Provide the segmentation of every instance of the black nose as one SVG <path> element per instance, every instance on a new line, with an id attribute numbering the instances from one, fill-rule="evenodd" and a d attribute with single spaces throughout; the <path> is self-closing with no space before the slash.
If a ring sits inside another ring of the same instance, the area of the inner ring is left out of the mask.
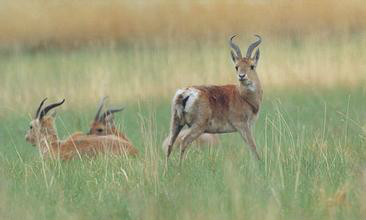
<path id="1" fill-rule="evenodd" d="M 239 77 L 241 80 L 245 78 L 246 74 L 239 74 Z"/>

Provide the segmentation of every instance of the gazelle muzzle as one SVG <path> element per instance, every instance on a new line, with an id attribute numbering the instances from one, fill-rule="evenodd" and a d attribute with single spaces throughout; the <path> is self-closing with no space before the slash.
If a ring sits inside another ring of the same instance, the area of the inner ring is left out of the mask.
<path id="1" fill-rule="evenodd" d="M 238 80 L 241 81 L 247 80 L 248 78 L 247 74 L 243 74 L 242 73 L 238 74 Z"/>

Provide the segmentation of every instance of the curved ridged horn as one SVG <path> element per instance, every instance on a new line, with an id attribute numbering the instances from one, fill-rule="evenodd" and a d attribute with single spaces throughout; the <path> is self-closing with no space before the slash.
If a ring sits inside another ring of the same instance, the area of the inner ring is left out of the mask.
<path id="1" fill-rule="evenodd" d="M 48 98 L 46 98 L 42 100 L 36 112 L 35 117 L 36 118 L 38 118 L 40 111 L 44 103 L 47 99 Z"/>
<path id="2" fill-rule="evenodd" d="M 56 103 L 49 105 L 42 110 L 39 115 L 39 119 L 41 119 L 52 109 L 58 106 L 59 106 L 64 103 L 65 99 L 64 98 L 61 102 L 57 103 Z"/>
<path id="3" fill-rule="evenodd" d="M 103 114 L 100 118 L 100 120 L 104 120 L 108 115 L 118 112 L 122 111 L 126 108 L 124 107 L 120 107 L 122 108 L 113 108 L 109 109 L 103 113 Z"/>
<path id="4" fill-rule="evenodd" d="M 238 35 L 233 35 L 230 39 L 229 44 L 231 48 L 235 51 L 236 55 L 238 58 L 242 58 L 241 50 L 240 50 L 239 46 L 238 46 L 232 42 L 233 38 L 234 38 Z"/>
<path id="5" fill-rule="evenodd" d="M 250 58 L 253 51 L 261 42 L 262 40 L 260 36 L 258 35 L 253 35 L 256 36 L 258 38 L 256 42 L 252 43 L 248 48 L 246 55 L 246 58 Z"/>
<path id="6" fill-rule="evenodd" d="M 108 96 L 104 96 L 100 101 L 98 107 L 97 113 L 96 113 L 94 121 L 99 121 L 101 111 L 104 105 L 105 100 L 109 97 Z"/>

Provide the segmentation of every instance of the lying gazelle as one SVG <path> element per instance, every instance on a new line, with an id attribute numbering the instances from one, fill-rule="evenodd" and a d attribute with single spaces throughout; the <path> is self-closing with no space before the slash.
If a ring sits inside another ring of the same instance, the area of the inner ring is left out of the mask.
<path id="1" fill-rule="evenodd" d="M 229 44 L 233 51 L 231 51 L 231 57 L 235 67 L 238 80 L 238 85 L 208 86 L 193 86 L 178 90 L 175 95 L 172 101 L 172 109 L 170 133 L 170 138 L 166 155 L 166 164 L 172 149 L 173 145 L 182 128 L 186 125 L 190 128 L 183 138 L 181 146 L 180 164 L 187 146 L 204 133 L 224 133 L 239 132 L 245 142 L 248 144 L 258 160 L 260 159 L 256 149 L 256 144 L 252 134 L 252 126 L 257 119 L 262 98 L 262 88 L 256 70 L 260 54 L 259 49 L 256 50 L 254 57 L 252 57 L 253 50 L 261 43 L 261 37 L 256 35 L 257 41 L 251 44 L 248 49 L 245 57 L 242 57 L 240 48 L 232 42 L 235 35 L 230 38 Z"/>
<path id="2" fill-rule="evenodd" d="M 220 142 L 218 135 L 216 134 L 202 133 L 193 143 L 200 147 L 203 146 L 207 146 L 211 147 L 215 145 L 218 145 Z M 188 129 L 182 129 L 177 137 L 175 141 L 175 145 L 179 147 L 182 143 L 183 139 L 189 131 Z M 163 142 L 163 148 L 164 152 L 167 152 L 169 144 L 170 138 L 170 136 L 169 136 L 165 138 Z"/>
<path id="3" fill-rule="evenodd" d="M 96 135 L 101 136 L 110 135 L 114 135 L 126 142 L 126 146 L 130 149 L 130 152 L 135 154 L 136 155 L 138 154 L 138 150 L 134 147 L 130 141 L 126 136 L 126 135 L 119 131 L 115 125 L 114 120 L 114 113 L 119 112 L 124 110 L 124 107 L 120 108 L 113 108 L 106 110 L 103 114 L 102 112 L 103 106 L 104 108 L 104 103 L 107 97 L 103 97 L 100 102 L 94 120 L 91 124 L 90 129 L 88 135 Z"/>
<path id="4" fill-rule="evenodd" d="M 80 156 L 85 155 L 92 156 L 98 153 L 107 153 L 119 155 L 127 155 L 134 154 L 134 152 L 130 152 L 128 148 L 128 143 L 113 135 L 104 136 L 88 135 L 73 135 L 63 141 L 59 140 L 56 129 L 54 125 L 54 119 L 53 115 L 49 116 L 47 114 L 50 110 L 64 103 L 65 100 L 49 105 L 42 109 L 42 107 L 46 99 L 44 99 L 39 106 L 36 112 L 35 118 L 31 121 L 29 129 L 26 135 L 26 141 L 38 147 L 41 154 L 45 157 L 49 157 L 54 159 L 59 157 L 60 159 L 65 160 L 71 159 Z"/>

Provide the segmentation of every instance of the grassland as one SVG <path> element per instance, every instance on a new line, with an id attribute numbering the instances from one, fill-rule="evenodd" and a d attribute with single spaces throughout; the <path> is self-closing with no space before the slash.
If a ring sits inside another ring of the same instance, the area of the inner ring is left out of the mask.
<path id="1" fill-rule="evenodd" d="M 366 173 L 365 133 L 362 127 L 365 121 L 366 91 L 363 87 L 350 89 L 337 88 L 335 89 L 309 89 L 273 91 L 265 96 L 262 112 L 255 130 L 256 137 L 263 160 L 260 164 L 254 160 L 238 135 L 234 134 L 223 135 L 221 145 L 215 148 L 199 150 L 191 149 L 181 170 L 178 166 L 178 154 L 174 153 L 168 174 L 163 175 L 164 159 L 160 144 L 168 129 L 169 117 L 169 103 L 165 101 L 143 102 L 131 106 L 116 120 L 141 151 L 140 158 L 130 159 L 101 157 L 96 160 L 85 159 L 66 162 L 41 160 L 36 150 L 24 141 L 23 135 L 27 129 L 28 117 L 14 113 L 1 120 L 0 188 L 1 204 L 0 215 L 1 219 L 163 219 L 361 219 L 365 217 Z M 56 122 L 61 137 L 65 137 L 71 132 L 77 130 L 85 130 L 94 113 L 91 109 L 83 112 L 70 110 L 60 111 Z"/>
<path id="2" fill-rule="evenodd" d="M 166 45 L 158 43 L 153 44 L 137 42 L 127 45 L 115 45 L 110 47 L 98 46 L 85 47 L 77 50 L 49 49 L 37 51 L 17 51 L 0 54 L 1 88 L 0 98 L 7 111 L 29 112 L 42 97 L 65 97 L 69 103 L 65 108 L 76 108 L 83 109 L 87 106 L 95 105 L 97 99 L 103 95 L 110 95 L 114 103 L 125 103 L 155 99 L 170 99 L 177 88 L 194 84 L 220 84 L 235 83 L 235 79 L 226 37 L 219 41 L 203 41 L 170 44 Z M 366 52 L 365 32 L 349 35 L 323 36 L 302 38 L 292 37 L 286 37 L 279 39 L 263 34 L 264 41 L 261 48 L 261 59 L 257 70 L 267 91 L 276 88 L 281 89 L 302 87 L 309 88 L 318 87 L 322 88 L 343 87 L 356 87 L 366 83 Z M 243 51 L 254 40 L 252 36 L 244 35 L 238 41 Z"/>
<path id="3" fill-rule="evenodd" d="M 134 3 L 127 1 L 20 1 L 3 0 L 0 9 L 0 150 L 0 219 L 235 219 L 366 219 L 366 101 L 366 35 L 365 31 L 366 13 L 363 0 L 353 0 L 346 4 L 329 0 L 315 1 L 211 1 L 183 1 L 173 3 L 162 0 Z M 233 33 L 241 34 L 237 41 L 244 51 L 255 33 L 260 33 L 264 40 L 261 46 L 261 56 L 257 70 L 264 87 L 264 98 L 255 133 L 262 162 L 255 161 L 238 134 L 222 134 L 220 146 L 198 150 L 191 146 L 182 168 L 178 168 L 178 153 L 174 152 L 168 173 L 163 174 L 164 155 L 160 146 L 168 131 L 171 98 L 177 88 L 195 84 L 220 84 L 235 83 L 234 70 L 229 58 L 228 37 Z M 68 162 L 42 160 L 35 148 L 25 142 L 24 137 L 29 122 L 40 100 L 47 96 L 51 102 L 66 97 L 66 102 L 57 112 L 56 125 L 61 139 L 76 131 L 87 131 L 99 98 L 108 94 L 110 105 L 127 105 L 126 111 L 116 116 L 116 122 L 141 152 L 140 157 L 131 159 L 101 156 L 95 159 L 84 158 Z"/>
<path id="4" fill-rule="evenodd" d="M 220 146 L 210 149 L 199 150 L 191 149 L 182 169 L 177 166 L 177 154 L 174 154 L 169 172 L 163 176 L 163 155 L 161 143 L 168 130 L 170 109 L 169 100 L 176 88 L 183 85 L 207 83 L 221 84 L 235 82 L 231 64 L 228 60 L 228 52 L 223 44 L 212 44 L 172 45 L 168 47 L 93 47 L 69 51 L 53 49 L 43 51 L 3 54 L 1 60 L 1 80 L 0 173 L 1 219 L 193 219 L 361 219 L 365 217 L 366 156 L 365 145 L 365 102 L 366 92 L 364 84 L 364 42 L 358 34 L 350 40 L 329 39 L 316 44 L 311 38 L 295 43 L 265 43 L 258 72 L 265 85 L 265 96 L 260 118 L 255 130 L 257 140 L 263 161 L 257 164 L 237 134 L 222 135 Z M 39 101 L 47 95 L 52 101 L 64 97 L 68 100 L 65 105 L 58 110 L 57 127 L 62 138 L 77 130 L 86 131 L 93 115 L 98 98 L 109 94 L 111 105 L 127 105 L 127 110 L 117 117 L 117 121 L 141 152 L 140 158 L 130 159 L 101 157 L 96 160 L 87 159 L 65 162 L 40 160 L 36 149 L 25 143 L 24 136 L 29 121 Z"/>

